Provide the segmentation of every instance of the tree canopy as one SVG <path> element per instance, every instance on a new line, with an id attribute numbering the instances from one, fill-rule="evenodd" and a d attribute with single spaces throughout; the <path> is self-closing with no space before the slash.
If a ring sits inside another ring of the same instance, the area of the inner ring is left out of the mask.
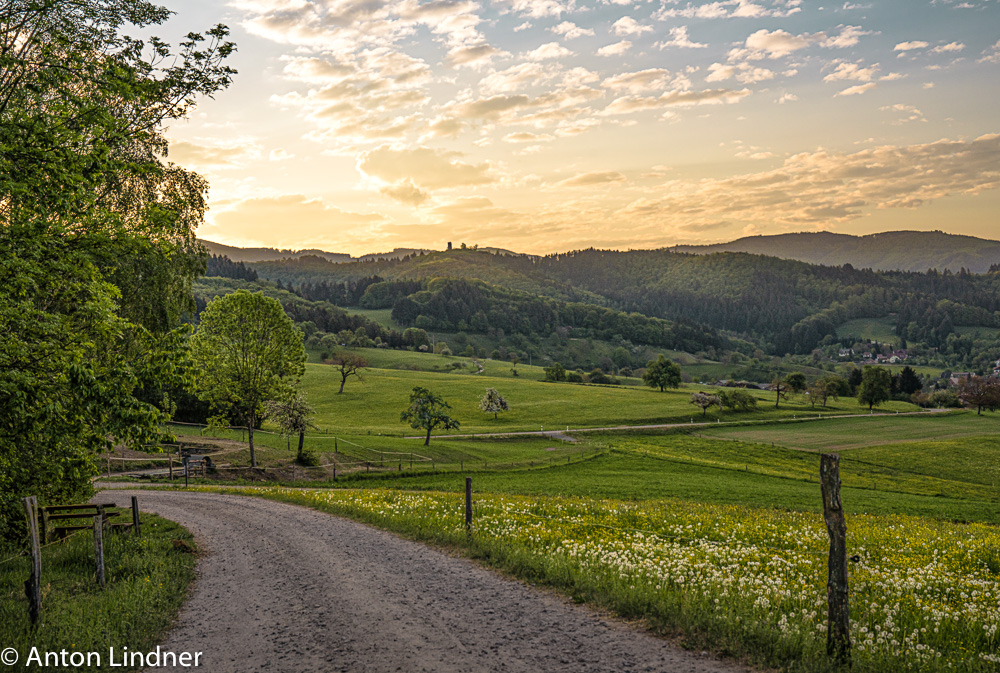
<path id="1" fill-rule="evenodd" d="M 509 410 L 509 405 L 505 398 L 494 388 L 488 388 L 480 400 L 479 409 L 487 413 L 493 413 L 496 420 L 499 412 L 504 412 Z"/>
<path id="2" fill-rule="evenodd" d="M 415 429 L 422 429 L 426 430 L 425 446 L 429 444 L 432 430 L 437 428 L 448 429 L 456 429 L 460 428 L 460 422 L 452 418 L 445 412 L 451 408 L 441 397 L 422 387 L 418 386 L 413 389 L 409 397 L 410 406 L 401 413 L 400 420 L 408 423 Z"/>
<path id="3" fill-rule="evenodd" d="M 881 367 L 873 366 L 864 366 L 861 383 L 858 389 L 858 400 L 860 405 L 868 405 L 869 411 L 887 401 L 891 398 L 892 377 L 889 371 Z"/>
<path id="4" fill-rule="evenodd" d="M 192 358 L 198 373 L 196 384 L 199 396 L 211 403 L 216 410 L 239 419 L 247 426 L 252 465 L 256 466 L 253 432 L 262 415 L 262 405 L 267 401 L 293 397 L 295 385 L 304 372 L 305 351 L 301 333 L 282 309 L 279 301 L 261 294 L 241 290 L 212 301 L 201 314 L 201 324 L 191 339 Z"/>
<path id="5" fill-rule="evenodd" d="M 9 536 L 11 523 L 21 521 L 16 498 L 31 493 L 45 502 L 81 500 L 91 492 L 89 478 L 96 470 L 96 453 L 120 442 L 135 444 L 156 440 L 169 400 L 144 400 L 140 391 L 178 383 L 183 355 L 182 313 L 192 309 L 191 284 L 204 267 L 203 253 L 193 233 L 204 213 L 206 183 L 200 176 L 166 161 L 165 122 L 184 117 L 200 95 L 211 95 L 227 86 L 234 71 L 222 64 L 234 48 L 223 25 L 202 34 L 191 33 L 176 52 L 155 37 L 144 43 L 121 34 L 125 25 L 143 28 L 163 23 L 171 12 L 142 0 L 1 0 L 0 5 L 0 235 L 0 327 L 5 335 L 0 348 L 0 397 L 8 401 L 0 410 L 0 535 Z"/>
<path id="6" fill-rule="evenodd" d="M 675 362 L 666 358 L 662 353 L 656 359 L 647 363 L 646 370 L 642 377 L 644 382 L 650 387 L 657 388 L 662 392 L 668 387 L 673 388 L 679 387 L 681 383 L 681 371 L 679 365 Z"/>

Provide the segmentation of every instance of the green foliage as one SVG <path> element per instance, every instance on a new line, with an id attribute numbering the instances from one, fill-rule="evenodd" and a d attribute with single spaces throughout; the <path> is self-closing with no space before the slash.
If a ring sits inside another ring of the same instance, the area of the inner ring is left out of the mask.
<path id="1" fill-rule="evenodd" d="M 493 413 L 496 420 L 499 412 L 506 412 L 510 408 L 505 398 L 494 388 L 488 388 L 480 401 L 479 408 L 486 413 Z"/>
<path id="2" fill-rule="evenodd" d="M 862 373 L 862 379 L 857 396 L 859 405 L 867 405 L 870 410 L 891 399 L 892 378 L 890 373 L 885 368 L 874 366 L 864 366 Z"/>
<path id="3" fill-rule="evenodd" d="M 311 421 L 316 411 L 306 402 L 305 395 L 299 391 L 295 391 L 291 396 L 284 399 L 268 400 L 264 403 L 264 412 L 267 419 L 277 425 L 285 437 L 298 435 L 298 447 L 296 459 L 300 464 L 309 465 L 318 464 L 318 457 L 314 454 L 306 452 L 304 448 L 304 439 L 306 431 L 317 428 Z"/>
<path id="4" fill-rule="evenodd" d="M 662 392 L 667 388 L 676 388 L 680 386 L 681 382 L 681 371 L 678 364 L 668 359 L 661 353 L 655 361 L 651 361 L 647 363 L 645 372 L 642 377 L 644 382 L 650 387 L 657 388 Z"/>
<path id="5" fill-rule="evenodd" d="M 734 411 L 752 411 L 756 410 L 758 403 L 758 398 L 754 396 L 745 390 L 739 389 L 733 389 L 729 390 L 720 390 L 717 395 L 720 401 L 722 407 L 728 408 Z"/>
<path id="6" fill-rule="evenodd" d="M 400 421 L 409 422 L 411 427 L 426 430 L 425 445 L 429 445 L 432 430 L 439 427 L 446 430 L 460 428 L 460 422 L 450 417 L 445 411 L 452 407 L 440 397 L 423 387 L 417 386 L 411 391 L 409 408 L 400 413 Z"/>
<path id="7" fill-rule="evenodd" d="M 718 406 L 721 410 L 723 407 L 722 401 L 718 395 L 710 394 L 703 392 L 696 392 L 691 395 L 690 400 L 690 404 L 694 405 L 702 409 L 703 416 L 706 414 L 708 409 L 714 406 Z"/>
<path id="8" fill-rule="evenodd" d="M 556 361 L 554 364 L 549 367 L 544 368 L 545 381 L 559 382 L 566 381 L 566 371 L 562 364 Z"/>
<path id="9" fill-rule="evenodd" d="M 199 395 L 210 402 L 218 411 L 233 414 L 247 425 L 253 465 L 257 464 L 253 450 L 253 429 L 262 413 L 264 401 L 292 397 L 294 385 L 304 372 L 305 353 L 301 334 L 275 299 L 241 290 L 213 300 L 201 314 L 201 324 L 191 340 L 192 356 L 198 371 L 196 383 Z"/>
<path id="10" fill-rule="evenodd" d="M 800 372 L 792 372 L 785 377 L 785 382 L 792 391 L 798 393 L 803 392 L 807 386 L 807 380 L 804 374 Z"/>
<path id="11" fill-rule="evenodd" d="M 5 335 L 0 350 L 0 470 L 0 536 L 9 537 L 22 524 L 16 498 L 33 493 L 44 503 L 75 501 L 89 496 L 96 453 L 118 442 L 137 444 L 159 438 L 158 426 L 172 403 L 162 391 L 179 387 L 184 349 L 180 320 L 192 308 L 191 283 L 204 267 L 203 253 L 193 234 L 204 213 L 206 183 L 200 176 L 166 162 L 165 123 L 184 116 L 198 95 L 209 95 L 228 85 L 232 71 L 221 63 L 234 50 L 222 25 L 203 35 L 191 33 L 176 53 L 154 37 L 146 45 L 118 33 L 124 24 L 143 28 L 166 21 L 169 11 L 144 1 L 82 0 L 78 2 L 8 2 L 0 4 L 0 220 L 0 321 Z"/>

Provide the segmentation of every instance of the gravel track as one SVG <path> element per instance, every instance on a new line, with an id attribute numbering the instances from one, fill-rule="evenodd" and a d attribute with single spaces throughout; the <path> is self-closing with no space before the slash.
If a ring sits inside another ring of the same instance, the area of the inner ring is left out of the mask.
<path id="1" fill-rule="evenodd" d="M 668 642 L 545 592 L 497 575 L 470 562 L 374 528 L 309 509 L 262 499 L 219 494 L 108 490 L 99 497 L 126 506 L 131 495 L 138 495 L 140 507 L 180 523 L 194 534 L 201 551 L 194 589 L 162 646 L 164 650 L 202 652 L 201 669 L 214 673 L 274 672 L 427 673 L 501 672 L 510 673 L 636 673 L 642 671 L 678 673 L 747 673 L 746 667 L 679 649 Z"/>

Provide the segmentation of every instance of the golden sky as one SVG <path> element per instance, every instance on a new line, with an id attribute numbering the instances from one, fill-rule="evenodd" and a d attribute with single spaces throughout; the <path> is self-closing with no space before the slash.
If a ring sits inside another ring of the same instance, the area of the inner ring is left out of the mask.
<path id="1" fill-rule="evenodd" d="M 165 3 L 177 13 L 160 34 L 167 39 L 222 22 L 230 26 L 238 48 L 235 84 L 169 130 L 171 160 L 199 171 L 211 181 L 211 210 L 199 236 L 232 245 L 323 249 L 357 255 L 399 247 L 443 248 L 449 240 L 541 254 L 587 247 L 632 248 L 730 240 L 744 235 L 823 230 L 858 234 L 897 229 L 932 229 L 1000 239 L 1000 41 L 998 0 L 892 0 L 824 5 L 798 0 L 495 0 L 234 0 L 229 3 L 175 0 Z"/>

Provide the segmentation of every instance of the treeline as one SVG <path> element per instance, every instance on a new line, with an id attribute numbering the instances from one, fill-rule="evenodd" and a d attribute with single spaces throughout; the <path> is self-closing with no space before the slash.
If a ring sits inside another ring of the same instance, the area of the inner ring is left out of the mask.
<path id="1" fill-rule="evenodd" d="M 234 262 L 228 257 L 224 255 L 213 255 L 208 258 L 205 275 L 211 277 L 222 277 L 250 281 L 254 281 L 258 280 L 258 275 L 256 271 L 248 266 L 243 262 Z"/>

